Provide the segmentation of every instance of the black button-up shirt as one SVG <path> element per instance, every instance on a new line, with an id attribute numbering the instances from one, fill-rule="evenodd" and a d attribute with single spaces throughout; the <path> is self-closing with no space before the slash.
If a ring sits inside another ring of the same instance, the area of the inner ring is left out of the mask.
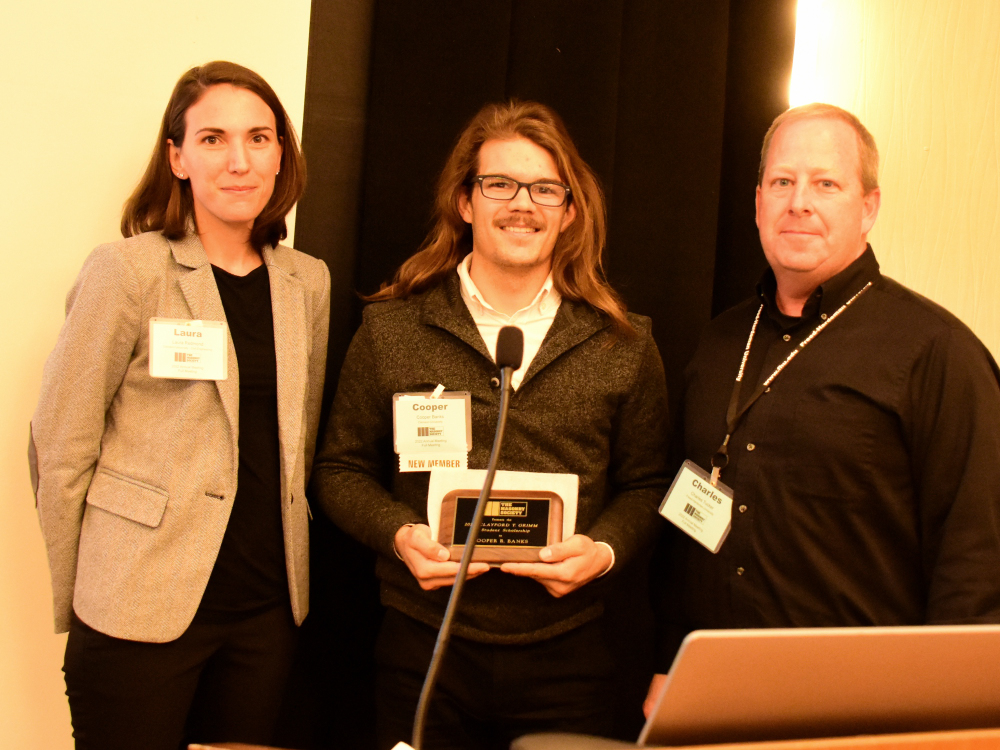
<path id="1" fill-rule="evenodd" d="M 660 668 L 665 670 L 684 633 L 700 628 L 882 625 L 957 622 L 1000 622 L 1000 371 L 985 347 L 966 326 L 945 310 L 881 274 L 870 246 L 861 258 L 819 288 L 797 319 L 781 314 L 775 303 L 775 278 L 768 271 L 758 288 L 758 296 L 720 315 L 707 328 L 687 372 L 682 419 L 686 456 L 707 470 L 726 433 L 726 411 L 754 317 L 763 305 L 742 383 L 740 405 L 813 330 L 871 281 L 872 285 L 799 352 L 740 421 L 729 442 L 730 461 L 720 478 L 735 490 L 731 532 L 716 556 L 675 528 L 663 587 L 662 614 L 665 623 Z"/>

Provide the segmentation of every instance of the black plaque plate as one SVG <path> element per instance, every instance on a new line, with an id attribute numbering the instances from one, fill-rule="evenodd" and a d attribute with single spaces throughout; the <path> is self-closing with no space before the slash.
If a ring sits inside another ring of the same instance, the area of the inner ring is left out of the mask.
<path id="1" fill-rule="evenodd" d="M 519 561 L 537 561 L 539 549 L 562 539 L 563 500 L 556 493 L 547 491 L 494 490 L 490 496 L 472 560 L 490 562 Z M 459 560 L 464 550 L 478 497 L 477 490 L 455 490 L 447 494 L 442 501 L 441 521 L 439 529 L 439 542 L 451 548 L 451 559 Z"/>

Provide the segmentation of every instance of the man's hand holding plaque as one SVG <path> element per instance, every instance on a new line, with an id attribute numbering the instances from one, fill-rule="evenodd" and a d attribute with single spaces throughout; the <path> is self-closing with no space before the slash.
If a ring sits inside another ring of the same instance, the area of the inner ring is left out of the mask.
<path id="1" fill-rule="evenodd" d="M 450 553 L 448 549 L 432 539 L 430 528 L 425 524 L 404 525 L 395 533 L 394 544 L 398 556 L 402 559 L 418 582 L 423 590 L 432 590 L 453 585 L 460 564 L 450 561 Z M 473 562 L 469 567 L 467 578 L 474 578 L 489 570 L 489 564 Z"/>
<path id="2" fill-rule="evenodd" d="M 540 563 L 504 563 L 501 567 L 502 571 L 515 575 L 533 578 L 543 585 L 551 595 L 558 598 L 566 595 L 604 574 L 613 564 L 611 549 L 608 545 L 595 543 L 589 536 L 576 534 L 562 542 L 548 546 L 539 552 Z"/>
<path id="3" fill-rule="evenodd" d="M 540 562 L 505 562 L 499 568 L 505 573 L 536 579 L 554 598 L 565 596 L 606 572 L 613 561 L 609 546 L 596 543 L 585 535 L 577 534 L 562 542 L 555 543 L 537 551 Z M 433 540 L 430 535 L 430 528 L 423 524 L 401 526 L 395 536 L 395 550 L 425 591 L 453 585 L 459 564 L 451 560 L 454 551 Z M 474 578 L 488 571 L 491 566 L 484 562 L 472 562 L 469 567 L 468 578 Z"/>

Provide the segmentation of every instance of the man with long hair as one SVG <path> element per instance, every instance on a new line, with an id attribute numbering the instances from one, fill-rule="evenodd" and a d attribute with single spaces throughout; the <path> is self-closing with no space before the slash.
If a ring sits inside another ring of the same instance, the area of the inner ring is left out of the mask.
<path id="1" fill-rule="evenodd" d="M 329 423 L 315 467 L 314 493 L 337 524 L 379 553 L 377 569 L 387 613 L 378 644 L 379 742 L 383 748 L 409 738 L 417 699 L 458 564 L 431 535 L 427 514 L 428 473 L 403 472 L 391 449 L 394 395 L 432 392 L 437 385 L 470 395 L 473 436 L 468 468 L 485 469 L 499 410 L 499 372 L 494 360 L 499 327 L 514 324 L 525 332 L 524 362 L 512 378 L 514 389 L 500 469 L 578 475 L 577 533 L 541 549 L 539 562 L 506 563 L 495 569 L 473 562 L 428 720 L 429 747 L 507 747 L 512 738 L 531 731 L 556 730 L 609 733 L 611 721 L 607 691 L 613 667 L 602 633 L 603 596 L 657 532 L 656 506 L 665 489 L 666 395 L 662 363 L 646 318 L 630 314 L 604 278 L 600 260 L 606 237 L 604 200 L 595 176 L 579 155 L 559 117 L 540 103 L 515 102 L 485 106 L 464 129 L 441 174 L 436 197 L 434 226 L 422 246 L 371 299 L 346 358 Z"/>

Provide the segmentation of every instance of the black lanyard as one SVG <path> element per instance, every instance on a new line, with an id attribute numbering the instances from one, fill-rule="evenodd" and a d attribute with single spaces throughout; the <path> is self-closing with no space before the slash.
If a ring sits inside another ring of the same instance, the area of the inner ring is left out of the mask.
<path id="1" fill-rule="evenodd" d="M 756 389 L 742 408 L 738 408 L 738 403 L 744 371 L 755 334 L 763 309 L 763 304 L 759 307 L 747 342 L 739 370 L 737 375 L 726 415 L 727 433 L 720 447 L 711 459 L 712 471 L 710 481 L 713 486 L 717 484 L 721 470 L 727 466 L 729 458 L 727 450 L 728 442 L 747 412 L 762 395 L 770 390 L 770 385 L 784 368 L 823 330 L 872 285 L 870 281 L 832 314 L 827 317 L 806 337 L 792 351 Z"/>

